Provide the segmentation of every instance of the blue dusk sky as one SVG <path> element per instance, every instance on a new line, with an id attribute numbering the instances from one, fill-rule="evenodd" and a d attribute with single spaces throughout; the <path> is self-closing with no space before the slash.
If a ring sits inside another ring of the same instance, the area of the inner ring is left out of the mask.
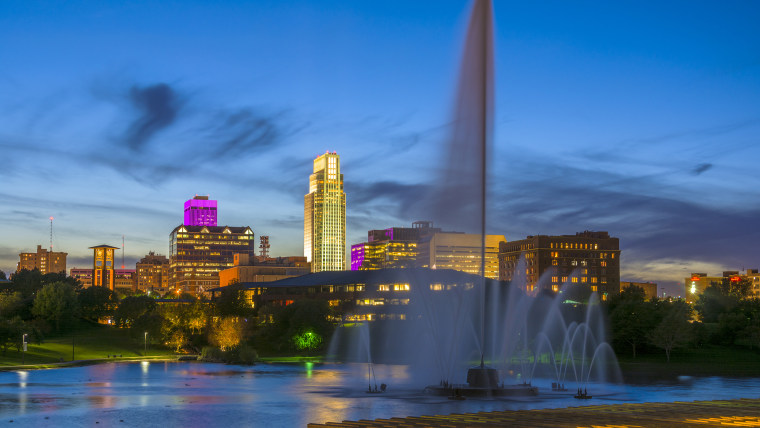
<path id="1" fill-rule="evenodd" d="M 148 2 L 4 0 L 0 12 L 0 270 L 14 271 L 19 252 L 49 245 L 49 216 L 55 217 L 54 248 L 69 253 L 69 268 L 91 264 L 90 246 L 103 243 L 119 246 L 125 234 L 128 267 L 150 250 L 167 255 L 170 231 L 182 222 L 182 202 L 198 193 L 219 200 L 219 225 L 250 225 L 257 235 L 269 235 L 274 255 L 301 255 L 303 250 L 303 203 L 313 158 L 328 150 L 340 153 L 347 195 L 348 244 L 364 241 L 367 229 L 407 226 L 420 217 L 413 207 L 444 165 L 469 1 L 342 1 Z M 487 230 L 513 240 L 536 234 L 571 234 L 585 230 L 606 230 L 621 240 L 623 280 L 657 281 L 674 295 L 687 274 L 760 267 L 760 177 L 757 172 L 760 143 L 760 1 L 589 2 L 495 1 L 495 131 Z"/>

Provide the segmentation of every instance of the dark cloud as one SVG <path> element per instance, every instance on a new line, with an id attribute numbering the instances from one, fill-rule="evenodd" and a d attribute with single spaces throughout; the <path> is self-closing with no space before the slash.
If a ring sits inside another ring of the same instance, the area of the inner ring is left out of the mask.
<path id="1" fill-rule="evenodd" d="M 699 175 L 707 171 L 713 167 L 713 164 L 709 163 L 702 163 L 698 165 L 691 172 L 695 175 Z"/>
<path id="2" fill-rule="evenodd" d="M 254 152 L 269 149 L 276 145 L 282 138 L 282 129 L 276 122 L 275 117 L 264 114 L 259 114 L 251 109 L 242 109 L 237 111 L 221 114 L 213 122 L 208 132 L 213 152 L 210 154 L 218 158 L 247 156 Z"/>
<path id="3" fill-rule="evenodd" d="M 129 148 L 138 152 L 155 134 L 171 125 L 176 119 L 182 104 L 175 90 L 165 82 L 143 87 L 133 85 L 128 92 L 128 99 L 132 107 L 138 114 L 129 125 L 123 139 Z"/>

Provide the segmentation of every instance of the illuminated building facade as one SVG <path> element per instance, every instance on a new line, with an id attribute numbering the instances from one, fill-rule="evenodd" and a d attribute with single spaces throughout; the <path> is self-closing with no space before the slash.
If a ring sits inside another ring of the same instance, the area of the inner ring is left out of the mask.
<path id="1" fill-rule="evenodd" d="M 255 257 L 250 257 L 246 254 L 235 254 L 234 258 L 233 267 L 219 271 L 219 286 L 224 287 L 234 283 L 251 282 L 268 282 L 307 274 L 311 271 L 309 262 L 306 261 L 306 257 L 297 256 L 272 258 L 259 256 Z"/>
<path id="2" fill-rule="evenodd" d="M 269 282 L 244 282 L 227 286 L 242 291 L 251 297 L 253 307 L 264 305 L 285 306 L 300 300 L 325 300 L 334 309 L 339 320 L 352 322 L 357 321 L 400 321 L 418 319 L 430 315 L 420 311 L 427 307 L 421 300 L 434 294 L 456 291 L 455 296 L 461 297 L 464 290 L 474 290 L 482 277 L 457 271 L 438 269 L 411 268 L 411 269 L 391 269 L 321 272 Z M 486 279 L 486 286 L 506 287 L 507 285 L 494 280 Z M 209 290 L 213 300 L 219 295 L 224 287 Z M 418 300 L 413 302 L 413 296 L 417 296 Z"/>
<path id="3" fill-rule="evenodd" d="M 476 234 L 468 234 L 457 232 L 446 232 L 432 226 L 432 222 L 424 221 L 416 221 L 411 228 L 401 228 L 397 227 L 381 230 L 372 230 L 368 232 L 368 242 L 351 246 L 351 270 L 370 270 L 390 268 L 407 268 L 416 267 L 436 269 L 447 269 L 479 275 L 481 267 L 481 236 Z M 507 240 L 503 235 L 486 235 L 486 250 L 485 277 L 498 280 L 499 272 L 498 263 L 499 243 Z"/>
<path id="4" fill-rule="evenodd" d="M 151 251 L 136 264 L 136 289 L 143 292 L 152 292 L 165 293 L 169 288 L 169 259 L 165 256 L 156 254 Z"/>
<path id="5" fill-rule="evenodd" d="M 196 196 L 192 199 L 188 200 L 184 203 L 184 220 L 183 224 L 189 226 L 217 226 L 217 200 L 209 200 L 209 196 Z"/>
<path id="6" fill-rule="evenodd" d="M 418 267 L 428 267 L 432 269 L 447 269 L 480 275 L 481 265 L 481 253 L 482 237 L 478 234 L 468 234 L 456 232 L 435 232 L 422 238 L 418 245 Z M 506 238 L 502 235 L 486 235 L 485 244 L 485 278 L 499 279 L 499 247 L 501 243 L 506 243 Z"/>
<path id="7" fill-rule="evenodd" d="M 404 228 L 396 227 L 380 230 L 369 230 L 368 235 L 368 241 L 363 243 L 351 245 L 351 270 L 369 270 L 389 268 L 408 268 L 417 266 L 418 250 L 418 241 L 425 235 L 441 229 L 432 229 L 429 222 L 415 222 L 413 228 Z"/>
<path id="8" fill-rule="evenodd" d="M 747 269 L 744 274 L 740 274 L 740 271 L 726 271 L 722 272 L 722 276 L 709 276 L 705 273 L 693 273 L 688 277 L 684 279 L 685 295 L 687 302 L 693 303 L 697 301 L 698 297 L 703 293 L 705 289 L 714 284 L 719 285 L 726 279 L 731 282 L 737 282 L 745 280 L 750 283 L 750 298 L 760 298 L 760 274 L 757 269 Z"/>
<path id="9" fill-rule="evenodd" d="M 17 266 L 17 271 L 24 270 L 30 270 L 38 269 L 42 274 L 66 272 L 66 263 L 67 253 L 63 252 L 53 252 L 43 248 L 38 244 L 36 253 L 19 253 L 19 262 Z"/>
<path id="10" fill-rule="evenodd" d="M 250 227 L 210 226 L 199 226 L 179 225 L 170 233 L 169 278 L 169 288 L 178 292 L 187 292 L 194 295 L 219 285 L 219 271 L 233 266 L 234 255 L 238 253 L 247 255 L 251 257 L 255 256 L 255 246 L 254 235 Z"/>
<path id="11" fill-rule="evenodd" d="M 338 271 L 346 269 L 345 251 L 346 239 L 346 198 L 343 185 L 343 176 L 340 171 L 340 159 L 336 152 L 328 152 L 313 160 L 313 172 L 310 176 L 309 185 L 309 193 L 304 196 L 304 255 L 311 264 L 312 272 L 331 271 Z"/>
<path id="12" fill-rule="evenodd" d="M 630 287 L 635 286 L 640 288 L 644 290 L 645 298 L 646 300 L 650 300 L 658 297 L 657 287 L 657 283 L 647 282 L 638 282 L 620 281 L 620 292 Z"/>
<path id="13" fill-rule="evenodd" d="M 122 289 L 131 291 L 135 289 L 135 282 L 136 274 L 134 269 L 113 269 L 114 281 L 114 290 Z M 71 268 L 69 272 L 69 276 L 78 280 L 81 284 L 83 288 L 90 288 L 93 284 L 93 276 L 94 270 L 89 268 Z"/>
<path id="14" fill-rule="evenodd" d="M 114 256 L 114 251 L 119 248 L 103 244 L 98 246 L 90 247 L 93 251 L 93 264 L 91 285 L 106 287 L 113 291 L 115 287 Z"/>
<path id="15" fill-rule="evenodd" d="M 608 232 L 599 232 L 585 231 L 571 235 L 549 236 L 543 235 L 529 236 L 525 239 L 501 244 L 499 252 L 499 276 L 501 280 L 510 281 L 519 274 L 515 271 L 519 265 L 525 269 L 524 275 L 518 275 L 526 278 L 527 292 L 536 291 L 539 285 L 543 288 L 558 292 L 565 283 L 581 284 L 590 286 L 591 290 L 599 292 L 603 300 L 609 295 L 618 293 L 620 289 L 620 258 L 619 239 L 609 236 Z M 540 280 L 546 273 L 546 278 Z M 524 264 L 519 263 L 524 259 Z"/>

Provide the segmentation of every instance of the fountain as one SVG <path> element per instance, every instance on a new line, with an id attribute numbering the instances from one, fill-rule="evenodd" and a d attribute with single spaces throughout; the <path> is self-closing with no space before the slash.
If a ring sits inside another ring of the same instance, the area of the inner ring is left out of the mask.
<path id="1" fill-rule="evenodd" d="M 518 263 L 516 276 L 510 285 L 484 278 L 485 262 L 487 160 L 492 140 L 493 94 L 493 45 L 491 0 L 475 0 L 467 31 L 449 151 L 450 161 L 430 195 L 421 202 L 440 224 L 460 230 L 477 230 L 481 233 L 480 275 L 468 275 L 452 271 L 407 269 L 405 281 L 410 284 L 404 320 L 374 320 L 359 327 L 345 326 L 337 329 L 328 352 L 342 361 L 392 363 L 409 365 L 412 384 L 423 385 L 426 393 L 460 399 L 468 396 L 489 397 L 538 395 L 538 388 L 532 384 L 535 378 L 551 379 L 554 393 L 566 393 L 565 382 L 574 382 L 582 399 L 589 396 L 580 390 L 585 390 L 590 381 L 604 381 L 619 374 L 614 354 L 604 340 L 604 324 L 596 297 L 580 309 L 564 304 L 563 293 L 532 296 L 525 293 L 525 261 Z M 547 278 L 541 278 L 536 288 L 540 290 Z M 439 379 L 438 384 L 428 385 L 432 379 Z"/>

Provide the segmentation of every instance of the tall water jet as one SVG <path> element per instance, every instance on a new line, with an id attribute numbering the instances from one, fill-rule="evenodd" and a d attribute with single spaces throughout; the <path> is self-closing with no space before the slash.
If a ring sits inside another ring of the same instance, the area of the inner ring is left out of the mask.
<path id="1" fill-rule="evenodd" d="M 462 231 L 481 234 L 480 273 L 485 278 L 486 213 L 488 157 L 493 140 L 494 76 L 493 51 L 493 23 L 491 0 L 475 0 L 469 21 L 461 63 L 448 152 L 449 158 L 433 193 L 432 210 L 435 220 L 443 226 Z M 480 350 L 481 356 L 486 352 L 483 348 L 485 342 L 485 295 L 481 294 Z M 484 293 L 484 283 L 480 283 L 480 290 Z"/>

